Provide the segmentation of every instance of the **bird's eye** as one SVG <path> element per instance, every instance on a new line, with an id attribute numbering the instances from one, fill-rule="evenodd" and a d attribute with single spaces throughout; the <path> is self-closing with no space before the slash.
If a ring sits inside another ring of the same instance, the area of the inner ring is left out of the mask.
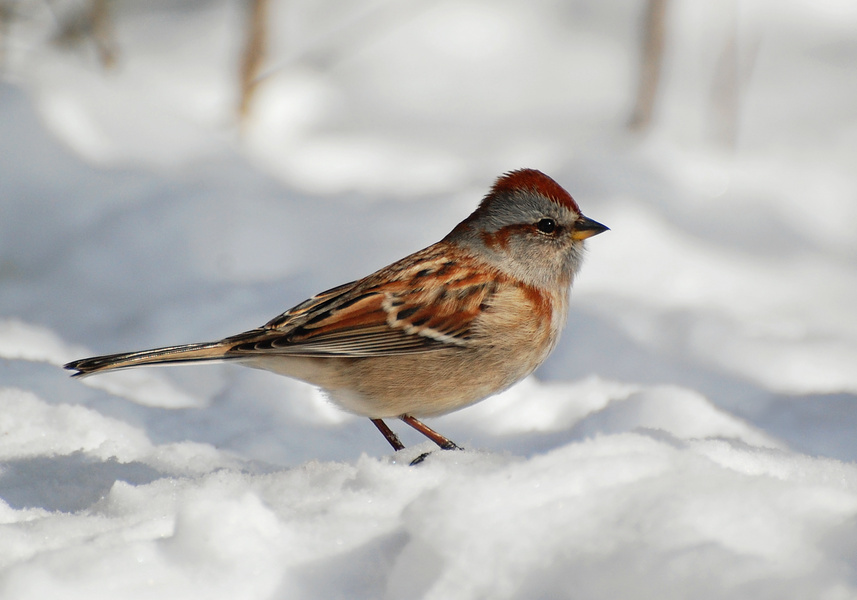
<path id="1" fill-rule="evenodd" d="M 538 230 L 542 233 L 547 234 L 551 234 L 555 232 L 557 228 L 557 224 L 555 220 L 551 218 L 541 218 L 535 225 Z"/>

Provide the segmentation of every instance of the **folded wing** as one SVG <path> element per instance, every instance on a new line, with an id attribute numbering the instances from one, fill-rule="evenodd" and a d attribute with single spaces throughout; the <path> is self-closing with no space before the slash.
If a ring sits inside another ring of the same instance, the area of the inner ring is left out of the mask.
<path id="1" fill-rule="evenodd" d="M 232 345 L 225 355 L 232 357 L 262 353 L 302 356 L 368 357 L 433 351 L 444 348 L 469 346 L 474 335 L 479 335 L 473 325 L 482 312 L 489 309 L 498 284 L 497 278 L 486 278 L 484 268 L 429 255 L 404 266 L 398 263 L 365 279 L 326 291 L 302 303 L 258 329 L 223 340 Z"/>

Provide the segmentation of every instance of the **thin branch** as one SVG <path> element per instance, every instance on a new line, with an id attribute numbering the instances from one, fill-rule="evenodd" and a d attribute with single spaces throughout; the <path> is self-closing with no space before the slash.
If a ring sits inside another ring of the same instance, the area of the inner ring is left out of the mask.
<path id="1" fill-rule="evenodd" d="M 57 32 L 54 36 L 54 42 L 61 47 L 68 48 L 76 47 L 90 40 L 94 45 L 98 59 L 103 68 L 108 69 L 116 65 L 118 53 L 118 47 L 113 34 L 112 20 L 109 8 L 109 0 L 89 0 L 87 6 L 57 17 Z M 47 2 L 48 6 L 55 15 L 58 14 L 52 2 Z"/>
<path id="2" fill-rule="evenodd" d="M 107 69 L 114 67 L 116 63 L 118 54 L 117 46 L 113 32 L 111 17 L 108 6 L 108 0 L 92 0 L 91 9 L 91 33 L 99 59 L 103 67 Z"/>
<path id="3" fill-rule="evenodd" d="M 667 0 L 648 0 L 645 16 L 641 66 L 636 98 L 636 104 L 628 124 L 630 129 L 636 131 L 642 131 L 648 128 L 652 118 L 660 77 L 666 28 L 665 24 Z"/>
<path id="4" fill-rule="evenodd" d="M 247 117 L 252 99 L 259 82 L 259 74 L 265 59 L 267 35 L 267 27 L 266 20 L 268 8 L 268 0 L 249 0 L 248 33 L 241 64 L 240 77 L 240 91 L 239 114 L 242 120 Z"/>

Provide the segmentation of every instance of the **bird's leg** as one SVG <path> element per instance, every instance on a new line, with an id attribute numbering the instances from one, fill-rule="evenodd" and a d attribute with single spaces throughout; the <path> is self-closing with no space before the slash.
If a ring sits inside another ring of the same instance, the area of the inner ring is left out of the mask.
<path id="1" fill-rule="evenodd" d="M 415 418 L 409 415 L 403 415 L 398 418 L 424 435 L 437 444 L 441 449 L 448 450 L 461 450 L 462 448 L 458 446 L 453 442 L 427 426 Z"/>
<path id="2" fill-rule="evenodd" d="M 396 452 L 405 448 L 404 444 L 400 440 L 396 433 L 391 430 L 382 419 L 370 419 L 390 444 Z"/>

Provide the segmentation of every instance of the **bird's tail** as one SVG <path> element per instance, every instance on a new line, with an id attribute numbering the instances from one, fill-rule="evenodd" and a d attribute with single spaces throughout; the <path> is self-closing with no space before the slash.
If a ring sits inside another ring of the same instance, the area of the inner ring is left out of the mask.
<path id="1" fill-rule="evenodd" d="M 177 364 L 183 363 L 224 360 L 227 351 L 232 345 L 220 342 L 190 344 L 126 353 L 99 356 L 77 360 L 64 365 L 65 369 L 76 371 L 72 376 L 79 377 L 111 370 L 123 369 L 146 365 Z"/>

